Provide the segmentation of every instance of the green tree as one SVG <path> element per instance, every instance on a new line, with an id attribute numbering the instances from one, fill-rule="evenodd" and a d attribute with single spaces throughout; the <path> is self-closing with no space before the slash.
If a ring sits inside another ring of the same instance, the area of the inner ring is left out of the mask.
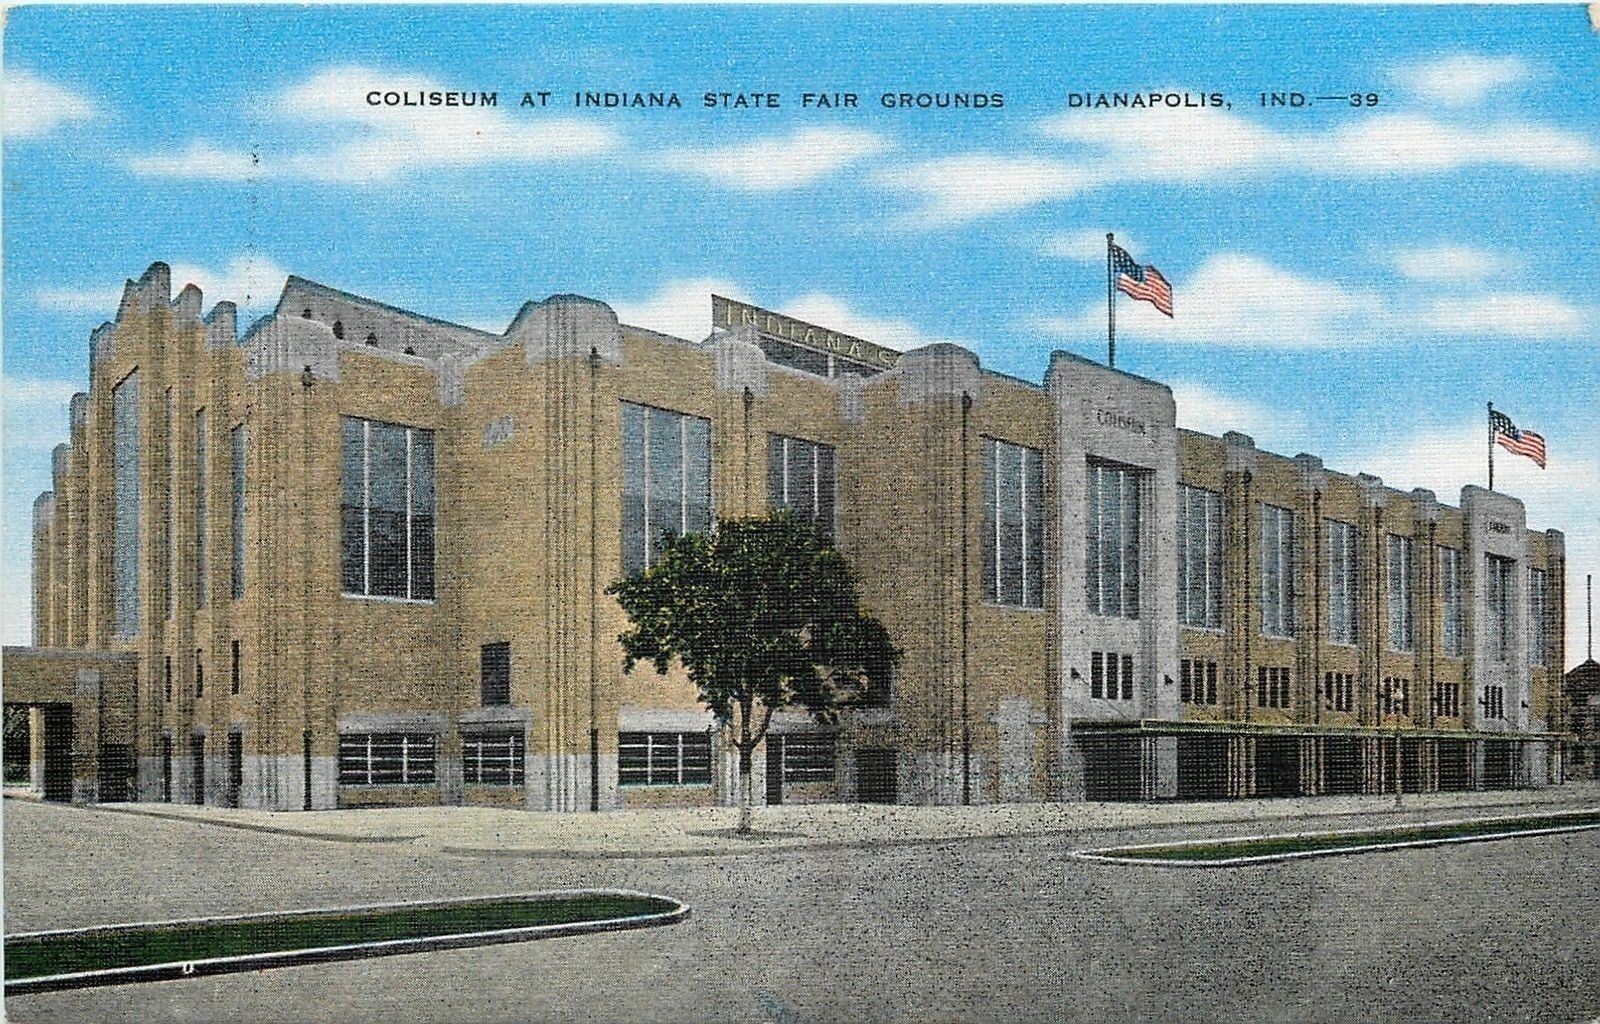
<path id="1" fill-rule="evenodd" d="M 842 555 L 808 522 L 786 511 L 768 516 L 719 522 L 713 531 L 666 538 L 656 563 L 643 573 L 610 586 L 633 626 L 619 637 L 625 653 L 625 672 L 646 661 L 664 674 L 674 660 L 682 664 L 720 726 L 730 729 L 739 757 L 739 833 L 750 832 L 752 753 L 765 737 L 775 711 L 801 707 L 824 725 L 835 722 L 839 710 L 860 702 L 872 687 L 886 687 L 900 655 L 881 623 L 861 610 L 854 577 Z"/>

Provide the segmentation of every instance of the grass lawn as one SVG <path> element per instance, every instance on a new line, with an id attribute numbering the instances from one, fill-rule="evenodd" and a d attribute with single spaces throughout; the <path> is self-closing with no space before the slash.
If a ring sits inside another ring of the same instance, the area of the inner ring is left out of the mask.
<path id="1" fill-rule="evenodd" d="M 10 981 L 67 973 L 188 962 L 212 958 L 322 948 L 352 944 L 616 919 L 674 911 L 678 905 L 671 900 L 623 894 L 598 893 L 568 896 L 526 897 L 464 905 L 401 907 L 330 913 L 315 912 L 262 919 L 140 927 L 108 932 L 82 932 L 32 938 L 6 938 L 4 976 Z"/>
<path id="2" fill-rule="evenodd" d="M 1422 842 L 1472 838 L 1489 838 L 1528 830 L 1593 826 L 1600 826 L 1600 811 L 1580 811 L 1528 816 L 1506 817 L 1456 823 L 1411 825 L 1371 831 L 1326 833 L 1150 846 L 1112 848 L 1089 851 L 1099 856 L 1130 859 L 1203 862 L 1378 846 L 1406 842 Z"/>

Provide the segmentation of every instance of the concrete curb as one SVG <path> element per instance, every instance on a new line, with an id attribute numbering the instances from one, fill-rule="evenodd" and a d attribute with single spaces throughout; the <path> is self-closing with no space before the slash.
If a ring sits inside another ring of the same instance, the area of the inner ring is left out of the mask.
<path id="1" fill-rule="evenodd" d="M 1146 849 L 1212 845 L 1224 843 L 1320 837 L 1328 833 L 1283 833 L 1240 836 L 1194 841 L 1190 843 L 1159 843 L 1073 851 L 1073 859 L 1126 866 L 1177 868 L 1225 868 L 1415 848 L 1422 848 L 1587 831 L 1600 829 L 1600 822 L 1570 825 L 1516 829 L 1517 819 L 1505 819 L 1508 830 L 1478 835 L 1441 837 L 1335 847 L 1321 849 L 1202 860 L 1182 860 L 1133 856 L 1120 856 L 1107 851 L 1114 850 L 1136 851 Z M 1415 823 L 1421 827 L 1440 827 L 1462 824 L 1475 824 L 1496 819 L 1468 819 Z M 1396 825 L 1376 828 L 1352 830 L 1348 834 L 1354 836 L 1391 831 Z M 1565 813 L 1600 813 L 1600 808 L 1585 808 Z M 1534 820 L 1530 815 L 1522 820 Z"/>
<path id="2" fill-rule="evenodd" d="M 442 843 L 429 847 L 447 855 L 542 860 L 568 859 L 601 861 L 733 857 L 791 853 L 802 850 L 891 849 L 961 843 L 1061 837 L 1106 832 L 1253 824 L 1264 827 L 1279 823 L 1322 821 L 1435 811 L 1465 813 L 1515 808 L 1531 813 L 1548 807 L 1555 814 L 1562 800 L 1507 800 L 1437 808 L 1395 807 L 1272 815 L 1253 815 L 1162 821 L 1146 821 L 1039 828 L 978 834 L 930 835 L 868 839 L 825 839 L 752 846 L 748 849 L 706 846 L 677 849 L 601 849 L 486 847 Z M 337 843 L 366 844 L 402 844 L 428 840 L 427 834 L 363 836 L 163 812 L 158 805 L 132 804 L 62 805 L 180 822 Z"/>
<path id="3" fill-rule="evenodd" d="M 5 996 L 22 995 L 112 985 L 170 980 L 373 957 L 491 945 L 594 933 L 671 925 L 687 919 L 691 910 L 680 901 L 659 895 L 624 889 L 577 889 L 425 901 L 410 901 L 284 912 L 273 912 L 30 932 L 7 936 L 6 943 L 67 935 L 106 935 L 124 931 L 185 925 L 193 926 L 244 921 L 271 922 L 376 910 L 474 906 L 511 900 L 554 899 L 582 896 L 630 896 L 654 899 L 672 904 L 673 910 L 626 917 L 348 944 L 71 973 L 4 981 Z"/>

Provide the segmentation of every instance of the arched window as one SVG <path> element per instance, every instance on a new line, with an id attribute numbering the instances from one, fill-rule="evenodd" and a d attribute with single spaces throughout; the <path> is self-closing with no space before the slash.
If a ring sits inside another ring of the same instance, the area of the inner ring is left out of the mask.
<path id="1" fill-rule="evenodd" d="M 312 309 L 308 307 L 303 310 L 302 315 L 303 319 L 312 319 Z"/>
<path id="2" fill-rule="evenodd" d="M 365 340 L 368 346 L 375 346 L 379 343 L 375 332 L 369 332 Z"/>
<path id="3" fill-rule="evenodd" d="M 341 321 L 335 320 L 332 326 L 332 331 L 335 338 L 342 340 L 344 337 L 344 329 Z"/>
<path id="4" fill-rule="evenodd" d="M 413 356 L 416 354 L 414 348 L 408 345 L 404 349 L 404 354 Z"/>

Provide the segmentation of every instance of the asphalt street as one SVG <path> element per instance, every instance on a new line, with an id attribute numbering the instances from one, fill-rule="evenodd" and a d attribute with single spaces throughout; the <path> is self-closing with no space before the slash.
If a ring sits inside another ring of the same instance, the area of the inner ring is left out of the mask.
<path id="1" fill-rule="evenodd" d="M 10 800 L 4 804 L 4 906 L 7 931 L 217 914 L 583 886 L 617 886 L 664 893 L 691 904 L 693 917 L 675 927 L 7 999 L 8 1019 L 20 1021 L 383 1021 L 774 1021 L 783 1024 L 837 1021 L 1593 1021 L 1600 1005 L 1600 831 L 1228 869 L 1156 868 L 1086 863 L 1069 856 L 1077 846 L 1216 833 L 1215 827 L 964 841 L 883 849 L 828 849 L 676 859 L 569 859 L 454 856 L 407 844 L 331 842 Z"/>

